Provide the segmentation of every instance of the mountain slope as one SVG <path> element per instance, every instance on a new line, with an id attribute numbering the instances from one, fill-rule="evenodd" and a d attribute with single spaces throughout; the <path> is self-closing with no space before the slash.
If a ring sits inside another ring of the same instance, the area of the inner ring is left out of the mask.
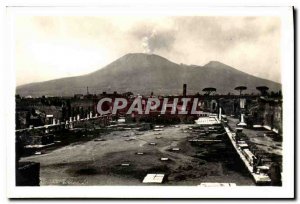
<path id="1" fill-rule="evenodd" d="M 153 91 L 156 94 L 178 94 L 182 93 L 182 84 L 185 83 L 188 85 L 188 94 L 193 94 L 200 91 L 205 87 L 215 87 L 218 93 L 223 93 L 234 92 L 235 87 L 241 85 L 248 86 L 248 93 L 256 92 L 255 87 L 264 85 L 269 87 L 271 90 L 276 91 L 281 89 L 281 84 L 256 77 L 240 71 L 219 62 L 214 61 L 210 62 L 204 66 L 197 66 L 179 65 L 157 55 L 153 55 L 136 53 L 134 54 L 128 54 L 122 57 L 101 69 L 92 73 L 83 76 L 71 77 L 24 85 L 17 87 L 17 94 L 24 96 L 28 95 L 35 96 L 47 95 L 60 96 L 70 96 L 76 93 L 86 93 L 86 87 L 88 86 L 91 93 L 111 92 L 115 91 L 120 92 L 125 92 L 130 91 L 136 94 L 149 94 Z"/>

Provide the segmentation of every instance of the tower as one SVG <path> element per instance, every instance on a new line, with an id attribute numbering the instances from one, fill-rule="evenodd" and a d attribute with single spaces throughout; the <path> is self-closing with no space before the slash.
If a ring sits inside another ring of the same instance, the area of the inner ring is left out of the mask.
<path id="1" fill-rule="evenodd" d="M 186 93 L 187 85 L 185 84 L 183 84 L 183 97 L 186 97 Z"/>

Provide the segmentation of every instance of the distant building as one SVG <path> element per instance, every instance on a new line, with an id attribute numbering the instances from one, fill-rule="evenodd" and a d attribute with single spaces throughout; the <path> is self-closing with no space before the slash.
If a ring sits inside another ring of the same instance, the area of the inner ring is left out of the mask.
<path id="1" fill-rule="evenodd" d="M 84 95 L 82 94 L 75 94 L 74 97 L 76 99 L 83 99 L 84 97 Z"/>

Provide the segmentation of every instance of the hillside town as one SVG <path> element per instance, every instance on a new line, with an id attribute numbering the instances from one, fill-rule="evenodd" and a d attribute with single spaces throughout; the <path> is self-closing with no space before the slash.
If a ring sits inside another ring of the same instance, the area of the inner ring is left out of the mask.
<path id="1" fill-rule="evenodd" d="M 156 95 L 154 91 L 146 95 L 141 95 L 131 92 L 119 93 L 115 91 L 110 93 L 104 92 L 98 94 L 90 93 L 87 86 L 85 94 L 78 94 L 68 97 L 48 96 L 36 97 L 16 95 L 16 186 L 61 185 L 186 185 L 209 186 L 264 185 L 281 186 L 282 160 L 282 92 L 273 92 L 266 86 L 255 87 L 258 92 L 248 94 L 246 86 L 239 86 L 227 94 L 218 94 L 218 90 L 213 87 L 206 87 L 191 95 L 187 94 L 188 84 L 183 84 L 181 95 Z M 165 109 L 163 114 L 164 105 L 157 106 L 156 110 L 146 107 L 150 99 L 159 101 L 166 101 Z M 114 111 L 113 103 L 119 98 L 126 100 L 127 104 Z M 141 110 L 135 109 L 128 114 L 129 110 L 137 98 L 141 101 Z M 109 98 L 111 103 L 105 102 L 101 104 L 105 110 L 105 114 L 99 113 L 98 102 L 105 98 Z M 171 106 L 176 101 L 175 109 Z M 187 114 L 177 114 L 183 111 Z"/>

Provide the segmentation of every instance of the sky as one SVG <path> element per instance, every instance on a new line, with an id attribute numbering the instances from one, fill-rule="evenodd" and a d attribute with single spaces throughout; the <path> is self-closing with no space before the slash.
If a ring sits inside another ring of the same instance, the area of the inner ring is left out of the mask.
<path id="1" fill-rule="evenodd" d="M 128 53 L 148 53 L 160 55 L 176 63 L 199 65 L 204 65 L 211 61 L 219 61 L 247 73 L 260 77 L 278 82 L 281 80 L 280 53 L 280 17 L 246 17 L 236 16 L 232 17 L 204 16 L 103 16 L 20 16 L 15 19 L 14 27 L 16 80 L 17 85 L 43 81 L 65 77 L 87 74 L 102 68 L 108 64 Z"/>

